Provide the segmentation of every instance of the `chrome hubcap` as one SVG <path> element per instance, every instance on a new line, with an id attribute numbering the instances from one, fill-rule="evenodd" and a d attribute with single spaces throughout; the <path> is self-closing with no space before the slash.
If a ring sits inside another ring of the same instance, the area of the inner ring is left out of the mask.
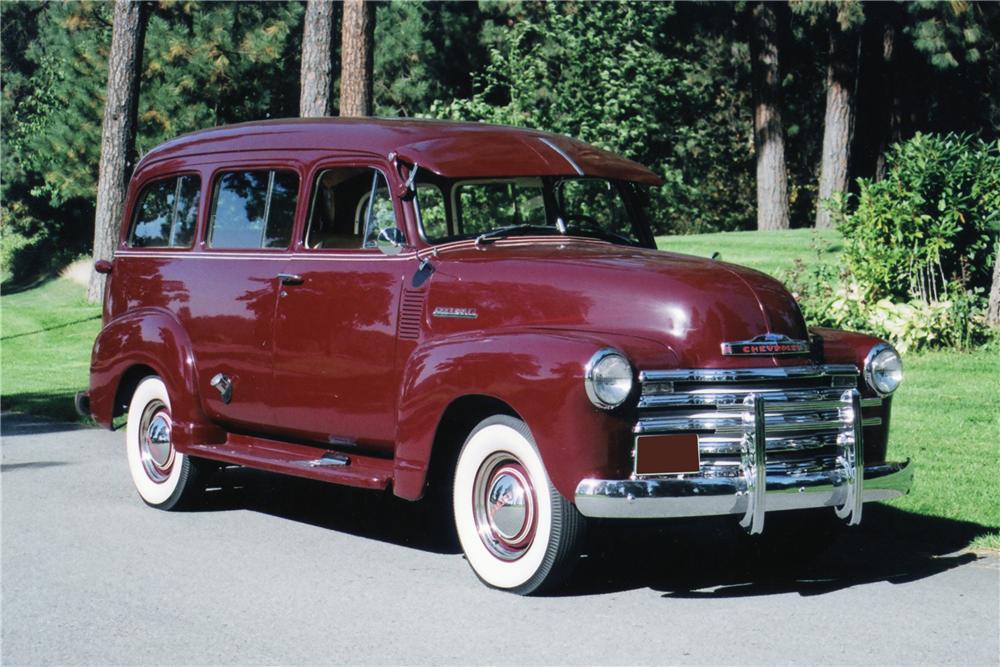
<path id="1" fill-rule="evenodd" d="M 162 483 L 168 478 L 175 458 L 175 454 L 171 438 L 172 421 L 167 407 L 161 401 L 152 401 L 144 411 L 140 426 L 139 441 L 140 456 L 145 473 L 153 482 Z"/>
<path id="2" fill-rule="evenodd" d="M 473 507 L 477 530 L 483 542 L 492 554 L 504 560 L 516 560 L 529 548 L 534 537 L 536 522 L 536 502 L 533 488 L 525 468 L 508 453 L 501 452 L 493 455 L 485 461 L 478 471 L 474 488 Z"/>

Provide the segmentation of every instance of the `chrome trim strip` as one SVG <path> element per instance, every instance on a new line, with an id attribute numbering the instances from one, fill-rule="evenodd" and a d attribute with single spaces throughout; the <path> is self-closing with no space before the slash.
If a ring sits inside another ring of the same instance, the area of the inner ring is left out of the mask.
<path id="1" fill-rule="evenodd" d="M 876 397 L 874 398 L 861 398 L 861 407 L 864 408 L 880 407 L 884 400 L 880 397 Z"/>
<path id="2" fill-rule="evenodd" d="M 741 469 L 747 488 L 747 509 L 739 524 L 752 535 L 763 533 L 766 510 L 767 479 L 766 474 L 766 424 L 764 399 L 751 393 L 744 401 L 745 411 L 743 444 L 741 455 Z"/>
<path id="3" fill-rule="evenodd" d="M 851 413 L 850 428 L 840 435 L 839 442 L 841 446 L 837 462 L 842 467 L 842 475 L 845 481 L 845 499 L 843 504 L 834 508 L 838 517 L 847 521 L 848 526 L 858 525 L 861 521 L 864 498 L 864 455 L 863 428 L 860 417 L 861 407 L 859 392 L 855 389 L 844 393 L 844 399 L 850 406 Z"/>
<path id="4" fill-rule="evenodd" d="M 740 382 L 766 380 L 816 378 L 841 375 L 858 376 L 859 372 L 855 366 L 847 364 L 841 365 L 815 365 L 763 368 L 717 369 L 685 369 L 641 371 L 639 375 L 640 382 Z"/>
<path id="5" fill-rule="evenodd" d="M 542 137 L 538 137 L 539 140 L 558 154 L 574 169 L 579 176 L 585 176 L 585 173 L 579 165 L 563 150 L 554 144 L 549 139 Z"/>
<path id="6" fill-rule="evenodd" d="M 609 480 L 586 478 L 577 485 L 575 503 L 579 511 L 587 517 L 648 519 L 723 515 L 745 515 L 749 504 L 745 480 L 739 477 L 689 478 L 679 476 L 636 480 Z M 767 475 L 766 501 L 768 511 L 842 506 L 847 498 L 846 487 L 841 469 L 800 475 Z M 899 463 L 886 463 L 863 467 L 863 490 L 857 502 L 883 501 L 906 495 L 912 486 L 913 470 L 907 461 Z"/>
<path id="7" fill-rule="evenodd" d="M 691 406 L 739 406 L 748 394 L 754 393 L 764 397 L 769 404 L 778 403 L 794 404 L 794 408 L 807 407 L 822 403 L 839 405 L 840 398 L 843 392 L 843 388 L 822 387 L 803 389 L 753 389 L 717 387 L 696 389 L 676 393 L 649 395 L 642 396 L 638 404 L 639 409 L 666 407 Z"/>
<path id="8" fill-rule="evenodd" d="M 632 429 L 635 434 L 646 434 L 679 431 L 713 431 L 717 435 L 737 435 L 743 432 L 743 412 L 726 411 L 720 410 L 716 412 L 703 412 L 685 415 L 641 418 Z M 826 410 L 805 410 L 803 414 L 789 414 L 785 412 L 767 412 L 766 417 L 767 431 L 773 435 L 806 431 L 824 431 L 838 428 L 844 421 L 840 407 Z"/>

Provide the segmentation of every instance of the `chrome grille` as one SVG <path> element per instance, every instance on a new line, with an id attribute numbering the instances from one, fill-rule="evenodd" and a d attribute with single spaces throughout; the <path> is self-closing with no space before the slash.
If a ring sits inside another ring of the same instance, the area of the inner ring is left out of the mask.
<path id="1" fill-rule="evenodd" d="M 635 435 L 670 433 L 694 433 L 699 435 L 700 475 L 707 477 L 736 477 L 746 474 L 748 421 L 760 418 L 764 437 L 764 449 L 767 475 L 796 475 L 840 469 L 844 434 L 855 429 L 855 414 L 850 393 L 858 386 L 858 370 L 850 365 L 809 365 L 782 368 L 740 369 L 684 369 L 664 371 L 645 371 L 640 374 L 642 392 L 639 403 L 639 418 L 634 428 Z M 879 403 L 876 399 L 863 401 L 861 405 L 866 407 Z M 878 423 L 873 419 L 864 421 L 864 426 Z M 758 401 L 764 408 L 754 408 Z"/>

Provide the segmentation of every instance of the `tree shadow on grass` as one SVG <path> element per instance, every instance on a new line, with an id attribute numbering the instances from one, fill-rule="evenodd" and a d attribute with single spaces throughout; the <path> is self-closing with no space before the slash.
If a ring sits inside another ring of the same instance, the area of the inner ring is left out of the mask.
<path id="1" fill-rule="evenodd" d="M 36 393 L 22 393 L 6 395 L 0 398 L 0 405 L 4 414 L 0 423 L 0 432 L 4 437 L 61 432 L 89 427 L 82 422 L 74 407 L 74 392 L 38 392 Z"/>
<path id="2" fill-rule="evenodd" d="M 734 517 L 655 521 L 591 522 L 586 548 L 574 575 L 556 596 L 597 595 L 642 588 L 660 591 L 665 598 L 720 598 L 795 593 L 808 597 L 875 582 L 903 583 L 921 579 L 976 561 L 979 556 L 962 550 L 975 538 L 993 530 L 977 524 L 916 515 L 881 504 L 866 504 L 862 526 L 843 529 L 831 510 L 774 513 L 767 517 L 764 540 L 744 536 Z M 446 501 L 407 502 L 389 494 L 360 490 L 230 466 L 213 474 L 201 511 L 250 510 L 356 536 L 441 554 L 461 554 Z"/>

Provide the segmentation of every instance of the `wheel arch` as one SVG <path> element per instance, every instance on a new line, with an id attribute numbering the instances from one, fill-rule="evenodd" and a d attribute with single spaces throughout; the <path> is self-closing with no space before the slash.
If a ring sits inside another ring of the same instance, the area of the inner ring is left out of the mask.
<path id="1" fill-rule="evenodd" d="M 171 397 L 171 409 L 175 423 L 177 446 L 181 452 L 194 442 L 216 442 L 225 437 L 222 431 L 208 420 L 202 409 L 197 387 L 197 373 L 193 348 L 184 327 L 172 313 L 160 308 L 141 308 L 127 313 L 104 326 L 94 344 L 91 361 L 90 388 L 91 410 L 97 422 L 110 429 L 115 417 L 123 413 L 135 389 L 144 377 L 155 375 L 162 379 Z"/>
<path id="2" fill-rule="evenodd" d="M 467 394 L 454 399 L 445 409 L 435 431 L 429 460 L 427 466 L 427 487 L 430 492 L 438 491 L 450 493 L 450 480 L 463 443 L 476 425 L 493 415 L 502 414 L 524 420 L 514 408 L 499 398 L 483 394 Z"/>

